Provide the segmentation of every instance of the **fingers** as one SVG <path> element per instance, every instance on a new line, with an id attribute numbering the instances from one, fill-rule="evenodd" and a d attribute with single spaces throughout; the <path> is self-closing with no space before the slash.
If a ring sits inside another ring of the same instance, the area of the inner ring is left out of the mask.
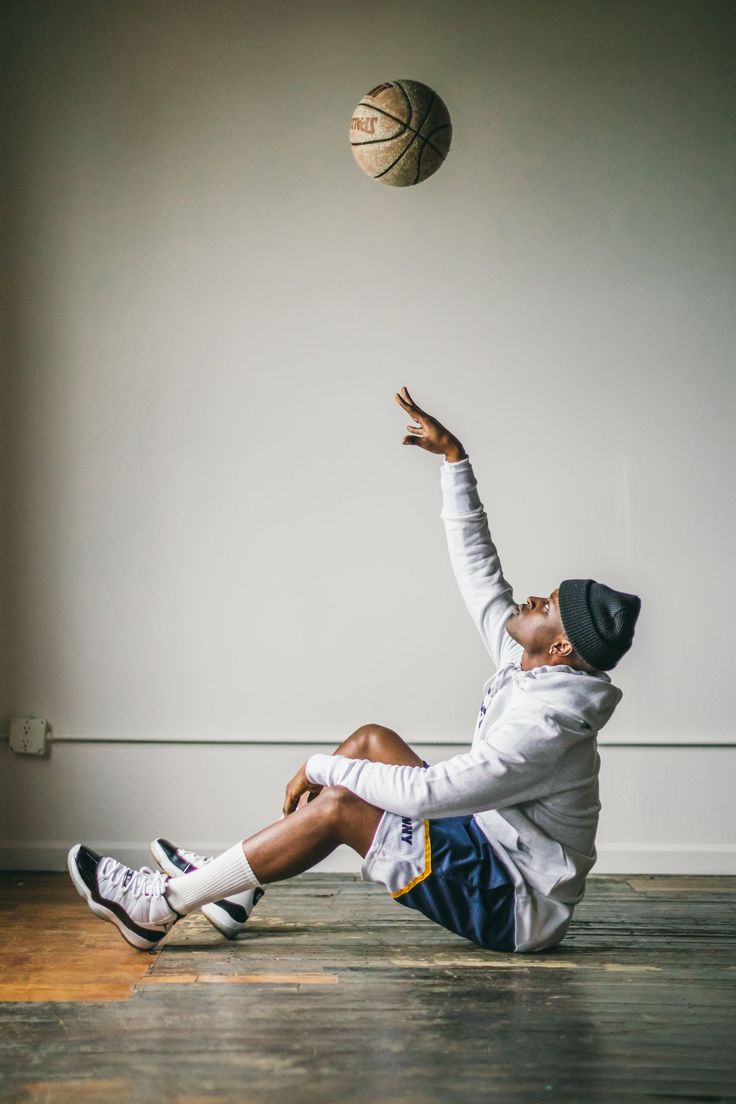
<path id="1" fill-rule="evenodd" d="M 404 438 L 402 442 L 404 444 L 422 444 L 423 433 L 425 429 L 421 426 L 408 425 L 406 428 L 409 432 L 410 435 Z"/>
<path id="2" fill-rule="evenodd" d="M 402 387 L 401 391 L 395 394 L 395 398 L 399 404 L 417 420 L 420 420 L 419 416 L 426 416 L 422 410 L 415 404 L 406 387 Z"/>
<path id="3" fill-rule="evenodd" d="M 295 799 L 289 789 L 287 789 L 284 803 L 283 808 L 283 813 L 286 817 L 292 812 L 295 803 Z"/>
<path id="4" fill-rule="evenodd" d="M 411 405 L 414 409 L 418 410 L 420 409 L 414 401 L 410 394 L 405 386 L 402 389 L 406 398 Z"/>
<path id="5" fill-rule="evenodd" d="M 410 435 L 403 437 L 402 445 L 417 445 L 429 451 L 439 451 L 433 446 L 438 432 L 443 428 L 434 419 L 419 408 L 414 402 L 405 385 L 395 396 L 395 400 L 418 424 L 405 426 Z"/>
<path id="6" fill-rule="evenodd" d="M 284 816 L 287 816 L 301 808 L 316 798 L 321 791 L 322 786 L 311 789 L 305 789 L 298 792 L 291 787 L 287 789 L 285 799 L 282 810 Z"/>
<path id="7" fill-rule="evenodd" d="M 405 386 L 400 391 L 396 396 L 403 407 L 410 411 L 418 411 L 419 409 L 414 402 Z"/>

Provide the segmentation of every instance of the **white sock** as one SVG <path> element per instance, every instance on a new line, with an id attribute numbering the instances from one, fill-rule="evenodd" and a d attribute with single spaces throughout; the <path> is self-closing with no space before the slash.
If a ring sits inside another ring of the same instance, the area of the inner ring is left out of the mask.
<path id="1" fill-rule="evenodd" d="M 238 843 L 199 869 L 184 875 L 169 879 L 165 895 L 172 909 L 182 916 L 203 905 L 261 885 L 254 873 L 243 850 L 242 844 Z"/>

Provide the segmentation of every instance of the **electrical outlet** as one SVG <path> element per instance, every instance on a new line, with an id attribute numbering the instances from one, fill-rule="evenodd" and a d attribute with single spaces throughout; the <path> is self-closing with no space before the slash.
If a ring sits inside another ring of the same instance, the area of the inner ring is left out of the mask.
<path id="1" fill-rule="evenodd" d="M 11 717 L 10 724 L 9 745 L 11 750 L 19 754 L 44 755 L 46 751 L 47 739 L 47 723 L 43 718 L 29 717 Z"/>

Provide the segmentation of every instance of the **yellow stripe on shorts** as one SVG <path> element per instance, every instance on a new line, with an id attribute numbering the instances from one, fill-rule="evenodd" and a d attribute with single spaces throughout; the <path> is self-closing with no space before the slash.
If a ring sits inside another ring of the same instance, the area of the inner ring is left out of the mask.
<path id="1" fill-rule="evenodd" d="M 431 845 L 429 827 L 429 821 L 425 820 L 423 823 L 425 835 L 425 867 L 423 871 L 407 885 L 398 891 L 391 894 L 392 898 L 397 898 L 406 893 L 426 878 L 431 872 Z"/>

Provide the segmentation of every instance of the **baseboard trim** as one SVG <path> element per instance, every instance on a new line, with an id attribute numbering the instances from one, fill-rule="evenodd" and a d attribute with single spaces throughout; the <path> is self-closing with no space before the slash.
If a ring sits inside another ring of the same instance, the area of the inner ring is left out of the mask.
<path id="1" fill-rule="evenodd" d="M 600 843 L 597 848 L 598 860 L 593 870 L 594 874 L 631 874 L 736 875 L 736 844 L 711 844 L 703 845 L 632 843 Z M 6 871 L 65 871 L 67 854 L 72 842 L 40 841 L 36 843 L 0 843 L 0 869 Z M 154 864 L 147 843 L 127 841 L 90 841 L 86 841 L 104 854 L 109 854 L 134 867 Z M 341 847 L 313 869 L 318 872 L 343 873 L 360 873 L 361 858 L 346 847 Z M 211 842 L 186 841 L 191 848 L 204 854 L 217 854 L 232 846 L 233 840 Z"/>
<path id="2" fill-rule="evenodd" d="M 619 874 L 679 874 L 736 876 L 736 844 L 710 844 L 706 845 L 630 843 L 600 843 L 597 847 L 598 860 L 594 869 L 594 873 Z"/>

